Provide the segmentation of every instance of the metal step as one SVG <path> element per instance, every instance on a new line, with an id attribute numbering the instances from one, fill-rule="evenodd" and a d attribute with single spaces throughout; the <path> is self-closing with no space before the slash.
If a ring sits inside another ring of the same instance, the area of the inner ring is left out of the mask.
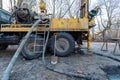
<path id="1" fill-rule="evenodd" d="M 38 40 L 44 41 L 43 40 L 45 39 L 37 38 L 35 39 Z"/>
<path id="2" fill-rule="evenodd" d="M 39 53 L 37 54 L 44 52 L 42 51 L 36 51 L 33 53 Z"/>
<path id="3" fill-rule="evenodd" d="M 45 45 L 34 45 L 40 47 Z"/>

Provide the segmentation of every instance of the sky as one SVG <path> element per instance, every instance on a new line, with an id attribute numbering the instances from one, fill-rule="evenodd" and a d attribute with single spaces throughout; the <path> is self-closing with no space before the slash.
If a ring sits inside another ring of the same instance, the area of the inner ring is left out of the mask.
<path id="1" fill-rule="evenodd" d="M 90 0 L 91 4 L 90 2 L 90 8 L 95 8 L 93 7 L 98 6 L 96 4 L 98 0 Z"/>
<path id="2" fill-rule="evenodd" d="M 9 5 L 10 7 L 9 3 L 9 0 L 3 0 L 3 7 L 5 10 L 9 10 Z M 97 0 L 90 0 L 90 9 L 95 7 L 97 2 Z"/>
<path id="3" fill-rule="evenodd" d="M 9 10 L 9 0 L 3 0 L 3 7 L 5 10 Z"/>

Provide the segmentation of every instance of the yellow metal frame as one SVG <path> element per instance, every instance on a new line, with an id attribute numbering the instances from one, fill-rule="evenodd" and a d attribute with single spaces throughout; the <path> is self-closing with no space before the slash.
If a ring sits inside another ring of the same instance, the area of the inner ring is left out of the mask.
<path id="1" fill-rule="evenodd" d="M 88 31 L 89 27 L 88 28 L 89 24 L 88 26 L 89 22 L 88 24 L 88 18 L 79 19 L 73 18 L 68 19 L 66 18 L 53 18 L 52 21 L 50 28 L 50 31 Z M 30 28 L 32 25 L 33 24 L 2 24 L 1 27 L 1 32 L 28 32 Z M 50 26 L 47 24 L 40 24 L 37 26 Z M 43 31 L 45 30 L 41 28 L 40 27 L 38 31 Z M 36 30 L 35 28 L 34 31 Z"/>
<path id="2" fill-rule="evenodd" d="M 87 46 L 88 50 L 89 50 L 91 46 L 90 42 L 91 44 L 91 39 L 92 39 L 90 34 L 88 34 Z"/>
<path id="3" fill-rule="evenodd" d="M 41 26 L 50 26 L 50 30 L 51 32 L 53 31 L 57 32 L 55 31 L 70 31 L 74 32 L 73 31 L 75 32 L 86 31 L 84 32 L 88 31 L 88 37 L 87 44 L 88 42 L 87 46 L 89 50 L 90 49 L 90 45 L 91 37 L 89 34 L 89 26 L 95 25 L 95 22 L 93 18 L 89 23 L 88 14 L 88 12 L 87 5 L 88 7 L 87 0 L 84 0 L 84 6 L 85 4 L 84 10 L 85 8 L 85 13 L 83 18 L 73 18 L 75 17 L 67 18 L 53 18 L 51 22 L 51 25 L 45 24 L 40 24 L 38 25 L 39 27 L 37 30 L 38 32 L 42 32 L 45 30 L 41 28 Z M 2 24 L 1 27 L 0 31 L 3 32 L 28 32 L 30 28 L 32 25 L 33 24 Z M 46 5 L 43 1 L 43 0 L 42 1 L 40 4 L 40 6 L 39 6 L 42 11 L 46 10 L 46 6 L 44 5 Z M 32 31 L 36 31 L 36 28 L 35 29 Z"/>
<path id="4" fill-rule="evenodd" d="M 84 9 L 85 10 L 83 18 L 73 18 L 75 17 L 67 18 L 53 18 L 50 26 L 50 31 L 89 31 L 89 24 L 93 23 L 93 21 L 90 23 L 88 19 L 88 9 L 87 5 L 88 7 L 87 0 L 83 0 L 84 2 L 83 1 L 83 6 L 81 6 L 83 10 Z M 25 24 L 27 25 L 23 24 L 25 25 L 19 24 L 7 24 L 9 25 L 3 24 L 0 31 L 3 32 L 28 32 L 30 28 L 32 25 L 33 24 Z M 41 0 L 40 5 L 40 7 L 39 5 L 41 11 L 46 10 L 46 3 L 42 0 Z M 45 24 L 41 24 L 38 26 L 45 26 Z M 38 31 L 42 31 L 44 30 L 40 28 Z M 35 32 L 35 29 L 34 30 Z"/>

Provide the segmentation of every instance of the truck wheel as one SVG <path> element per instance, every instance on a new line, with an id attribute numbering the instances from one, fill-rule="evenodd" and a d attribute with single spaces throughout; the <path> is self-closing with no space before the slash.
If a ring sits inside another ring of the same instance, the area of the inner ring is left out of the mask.
<path id="1" fill-rule="evenodd" d="M 50 43 L 52 53 L 54 53 L 54 50 L 55 52 L 55 53 L 57 56 L 61 56 L 62 57 L 70 55 L 75 49 L 75 41 L 73 37 L 68 33 L 59 33 L 57 34 L 56 45 L 55 50 L 54 49 L 55 37 L 51 38 L 51 45 Z"/>
<path id="2" fill-rule="evenodd" d="M 35 59 L 41 56 L 42 54 L 43 46 L 35 46 L 37 47 L 34 46 L 35 38 L 33 37 L 31 38 L 29 38 L 23 48 L 22 53 L 23 57 L 29 60 Z M 38 40 L 36 40 L 36 45 L 42 45 L 44 43 L 42 41 Z M 40 37 L 40 36 L 39 35 L 39 37 Z M 40 53 L 40 51 L 41 51 L 41 52 Z"/>
<path id="3" fill-rule="evenodd" d="M 4 50 L 7 49 L 8 45 L 4 45 L 0 44 L 0 50 Z"/>

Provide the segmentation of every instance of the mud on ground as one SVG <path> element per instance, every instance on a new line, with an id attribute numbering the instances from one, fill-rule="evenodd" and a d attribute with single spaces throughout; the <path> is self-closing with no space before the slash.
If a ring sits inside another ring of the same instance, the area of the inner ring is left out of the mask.
<path id="1" fill-rule="evenodd" d="M 96 55 L 91 53 L 92 54 L 89 54 L 83 55 L 78 52 L 74 53 L 73 53 L 68 57 L 59 57 L 58 60 L 58 64 L 54 66 L 55 68 L 72 72 L 75 72 L 80 74 L 82 73 L 91 75 L 97 77 L 101 80 L 105 80 L 106 78 L 106 73 L 100 68 L 102 67 L 108 65 L 106 66 L 116 65 L 120 65 L 120 63 L 107 58 Z M 79 78 L 77 78 L 70 76 L 65 75 L 50 71 L 45 68 L 44 67 L 42 64 L 41 58 L 33 60 L 26 60 L 20 55 L 12 71 L 11 75 L 10 80 L 83 80 Z M 3 74 L 11 59 L 13 55 L 17 48 L 17 46 L 9 46 L 7 50 L 1 51 L 0 52 L 0 79 L 2 78 Z M 47 58 L 46 58 L 49 64 L 51 58 L 51 54 L 46 54 Z"/>

